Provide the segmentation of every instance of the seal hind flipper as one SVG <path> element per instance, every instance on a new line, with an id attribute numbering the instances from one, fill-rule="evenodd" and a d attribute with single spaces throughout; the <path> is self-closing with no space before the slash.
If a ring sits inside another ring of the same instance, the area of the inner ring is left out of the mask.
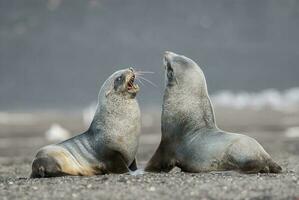
<path id="1" fill-rule="evenodd" d="M 267 167 L 263 161 L 257 160 L 249 160 L 245 162 L 241 164 L 240 164 L 239 168 L 241 172 L 249 174 L 256 173 L 265 172 L 263 173 L 268 173 L 269 171 L 268 167 Z"/>
<path id="2" fill-rule="evenodd" d="M 55 177 L 64 176 L 67 174 L 63 172 L 62 173 L 61 168 L 55 159 L 51 157 L 41 157 L 35 159 L 32 164 L 32 172 L 30 176 L 30 178 L 38 178 Z"/>
<path id="3" fill-rule="evenodd" d="M 269 160 L 265 162 L 264 160 L 252 160 L 248 161 L 241 166 L 240 170 L 245 173 L 281 173 L 282 169 L 278 164 L 271 159 L 269 159 Z"/>
<path id="4" fill-rule="evenodd" d="M 269 168 L 269 172 L 272 173 L 281 173 L 282 171 L 282 167 L 275 162 L 271 159 L 269 159 L 268 162 Z"/>
<path id="5" fill-rule="evenodd" d="M 272 159 L 264 150 L 259 153 L 263 153 L 263 156 L 258 156 L 254 155 L 250 157 L 245 158 L 246 155 L 241 152 L 237 152 L 236 149 L 230 148 L 233 151 L 229 151 L 225 160 L 227 161 L 224 166 L 225 166 L 224 169 L 234 169 L 244 173 L 280 173 L 283 169 L 275 162 Z"/>

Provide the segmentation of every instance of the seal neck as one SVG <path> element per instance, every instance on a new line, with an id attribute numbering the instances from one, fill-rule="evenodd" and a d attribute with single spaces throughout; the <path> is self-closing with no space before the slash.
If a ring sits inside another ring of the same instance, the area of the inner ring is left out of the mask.
<path id="1" fill-rule="evenodd" d="M 175 86 L 170 88 L 168 87 L 166 88 L 164 96 L 164 100 L 162 116 L 162 133 L 170 134 L 181 135 L 188 132 L 193 132 L 193 130 L 209 129 L 213 129 L 217 128 L 213 107 L 210 99 L 207 92 L 206 88 L 202 88 L 205 90 L 196 90 L 198 91 L 190 90 L 181 90 Z"/>
<path id="2" fill-rule="evenodd" d="M 110 130 L 118 127 L 118 126 L 122 127 L 124 122 L 131 119 L 129 115 L 131 110 L 133 113 L 130 115 L 133 116 L 135 111 L 132 107 L 138 106 L 136 99 L 131 99 L 125 98 L 120 95 L 112 94 L 98 102 L 97 108 L 92 122 L 90 128 L 91 129 L 96 132 L 107 131 L 112 131 Z"/>
<path id="3" fill-rule="evenodd" d="M 94 140 L 93 142 L 95 150 L 97 151 L 103 148 L 104 146 L 110 149 L 121 153 L 124 155 L 135 155 L 134 153 L 138 144 L 137 140 L 140 130 L 140 112 L 138 103 L 136 99 L 130 99 L 124 98 L 119 95 L 109 95 L 106 99 L 99 102 L 94 118 L 90 126 L 89 131 L 93 136 Z"/>

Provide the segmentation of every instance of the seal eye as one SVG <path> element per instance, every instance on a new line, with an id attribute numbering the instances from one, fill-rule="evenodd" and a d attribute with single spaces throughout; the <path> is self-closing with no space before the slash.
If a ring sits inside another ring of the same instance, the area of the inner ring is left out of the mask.
<path id="1" fill-rule="evenodd" d="M 114 89 L 116 90 L 122 85 L 123 79 L 124 79 L 122 75 L 118 77 L 114 80 Z"/>
<path id="2" fill-rule="evenodd" d="M 121 81 L 122 77 L 121 76 L 116 79 L 118 82 Z"/>

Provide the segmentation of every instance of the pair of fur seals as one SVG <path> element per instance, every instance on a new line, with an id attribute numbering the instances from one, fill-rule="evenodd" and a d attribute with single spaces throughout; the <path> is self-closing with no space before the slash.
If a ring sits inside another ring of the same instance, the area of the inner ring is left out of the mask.
<path id="1" fill-rule="evenodd" d="M 270 156 L 256 140 L 245 135 L 225 132 L 221 130 L 217 127 L 212 104 L 208 94 L 207 84 L 203 72 L 195 62 L 187 57 L 170 52 L 165 52 L 164 58 L 164 62 L 166 78 L 166 85 L 162 113 L 162 135 L 160 144 L 154 155 L 146 166 L 145 170 L 153 172 L 167 172 L 176 166 L 180 168 L 182 171 L 194 173 L 212 171 L 235 170 L 246 173 L 278 173 L 282 170 L 280 166 L 272 160 Z"/>
<path id="2" fill-rule="evenodd" d="M 202 172 L 230 170 L 235 170 L 246 173 L 279 173 L 282 169 L 270 156 L 256 140 L 244 135 L 224 132 L 217 127 L 212 104 L 208 94 L 207 86 L 204 74 L 198 65 L 192 60 L 184 56 L 169 52 L 165 52 L 164 61 L 166 78 L 165 83 L 166 87 L 164 97 L 162 116 L 162 135 L 160 144 L 154 155 L 146 166 L 145 171 L 154 172 L 168 172 L 175 167 L 179 167 L 182 171 L 195 173 Z M 135 97 L 140 88 L 134 82 L 136 76 L 132 68 L 116 72 L 106 80 L 99 93 L 98 106 L 90 128 L 84 133 L 61 143 L 44 147 L 37 154 L 32 166 L 32 178 L 59 176 L 68 175 L 76 175 L 87 176 L 110 173 L 123 173 L 137 169 L 135 156 L 137 151 L 140 128 L 140 110 Z"/>
<path id="3" fill-rule="evenodd" d="M 51 177 L 69 175 L 76 175 L 87 176 L 110 173 L 124 173 L 130 170 L 136 170 L 137 166 L 135 157 L 138 147 L 138 141 L 141 121 L 140 116 L 140 111 L 138 103 L 135 97 L 139 90 L 139 86 L 134 83 L 135 77 L 134 69 L 130 68 L 123 70 L 117 71 L 106 80 L 99 93 L 97 109 L 89 129 L 84 133 L 58 144 L 47 146 L 39 150 L 32 164 L 32 178 Z"/>

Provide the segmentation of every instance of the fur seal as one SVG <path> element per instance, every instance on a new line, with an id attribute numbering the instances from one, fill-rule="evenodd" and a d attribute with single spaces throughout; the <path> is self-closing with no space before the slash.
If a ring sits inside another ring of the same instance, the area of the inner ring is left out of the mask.
<path id="1" fill-rule="evenodd" d="M 31 178 L 52 177 L 70 175 L 87 176 L 111 173 L 123 173 L 136 170 L 137 166 L 135 157 L 137 150 L 141 123 L 139 106 L 135 97 L 139 90 L 139 86 L 134 83 L 135 77 L 135 72 L 132 68 L 116 71 L 104 83 L 99 93 L 97 109 L 92 122 L 89 128 L 86 132 L 67 140 L 57 144 L 47 146 L 39 150 L 32 164 Z"/>
<path id="2" fill-rule="evenodd" d="M 182 171 L 194 173 L 203 172 L 215 171 L 234 170 L 246 173 L 257 173 L 261 172 L 268 173 L 278 173 L 282 170 L 280 166 L 272 160 L 270 156 L 258 142 L 254 139 L 245 135 L 225 132 L 221 130 L 217 127 L 212 104 L 208 94 L 207 86 L 204 74 L 200 67 L 192 60 L 182 55 L 178 55 L 171 52 L 165 52 L 164 59 L 166 82 L 161 122 L 162 126 L 162 135 L 160 145 L 144 170 L 152 172 L 168 172 L 175 166 L 179 167 Z"/>

